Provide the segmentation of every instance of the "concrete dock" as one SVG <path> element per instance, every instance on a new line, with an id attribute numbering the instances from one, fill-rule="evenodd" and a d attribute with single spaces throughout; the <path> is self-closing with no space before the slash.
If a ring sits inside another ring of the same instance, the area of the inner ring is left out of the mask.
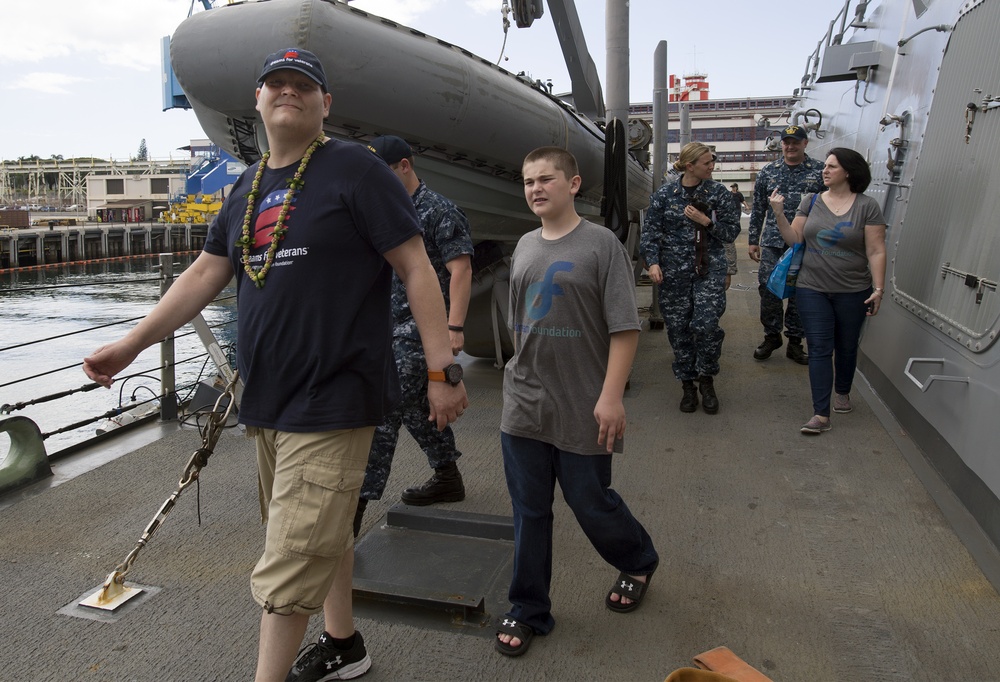
<path id="1" fill-rule="evenodd" d="M 71 263 L 78 264 L 99 259 L 149 256 L 164 252 L 177 252 L 199 250 L 203 247 L 207 233 L 208 224 L 177 224 L 148 222 L 134 223 L 97 223 L 53 213 L 47 223 L 19 229 L 0 226 L 0 269 L 39 268 Z"/>
<path id="2" fill-rule="evenodd" d="M 986 575 L 996 576 L 1000 560 L 994 548 L 976 543 L 974 531 L 943 495 L 940 507 L 927 491 L 936 487 L 918 452 L 858 376 L 852 414 L 834 416 L 832 432 L 806 438 L 797 429 L 811 414 L 807 371 L 778 352 L 764 363 L 750 357 L 761 337 L 755 274 L 746 255 L 745 233 L 739 245 L 740 271 L 728 296 L 722 369 L 716 384 L 722 406 L 718 415 L 679 413 L 680 387 L 669 370 L 672 357 L 664 332 L 644 329 L 626 404 L 629 417 L 625 454 L 615 459 L 614 486 L 651 533 L 662 560 L 644 604 L 634 614 L 612 614 L 603 601 L 617 573 L 600 559 L 557 494 L 552 598 L 557 627 L 520 659 L 503 658 L 492 650 L 492 626 L 431 617 L 409 608 L 358 603 L 355 618 L 374 661 L 365 681 L 555 680 L 659 681 L 701 652 L 723 644 L 777 682 L 1000 680 L 1000 597 Z M 81 618 L 75 603 L 98 587 L 130 550 L 170 493 L 200 439 L 193 429 L 166 428 L 159 438 L 92 469 L 96 458 L 111 459 L 111 450 L 81 454 L 56 465 L 57 477 L 0 500 L 0 606 L 8 624 L 0 630 L 0 679 L 133 681 L 253 679 L 260 611 L 249 595 L 249 575 L 262 547 L 252 443 L 233 428 L 224 433 L 197 487 L 189 487 L 129 571 L 129 582 L 154 588 L 110 619 Z M 468 498 L 445 509 L 509 517 L 498 435 L 502 375 L 488 360 L 468 360 L 465 373 L 471 404 L 456 428 Z M 386 496 L 368 508 L 362 535 L 375 533 L 402 490 L 429 476 L 426 459 L 409 436 L 402 436 Z M 651 288 L 639 287 L 639 306 L 649 306 Z M 307 638 L 318 636 L 322 618 L 314 617 Z M 960 541 L 951 523 L 957 523 L 969 546 Z"/>

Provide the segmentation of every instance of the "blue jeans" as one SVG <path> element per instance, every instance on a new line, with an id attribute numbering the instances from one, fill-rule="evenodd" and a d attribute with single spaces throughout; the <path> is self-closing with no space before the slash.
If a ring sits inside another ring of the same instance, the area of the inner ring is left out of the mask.
<path id="1" fill-rule="evenodd" d="M 515 544 L 513 575 L 508 594 L 512 607 L 508 615 L 533 628 L 538 634 L 547 634 L 554 626 L 549 595 L 552 572 L 553 516 L 554 487 L 557 479 L 565 499 L 587 537 L 604 560 L 619 570 L 634 576 L 649 575 L 656 569 L 659 559 L 648 534 L 631 513 L 622 499 L 611 486 L 612 455 L 580 455 L 566 452 L 541 441 L 501 433 L 504 469 L 513 509 Z"/>
<path id="2" fill-rule="evenodd" d="M 805 288 L 796 287 L 797 306 L 808 343 L 809 368 L 814 414 L 826 417 L 830 416 L 831 389 L 844 396 L 850 392 L 856 367 L 859 341 L 867 310 L 865 300 L 872 294 L 872 289 L 850 293 L 825 293 Z"/>

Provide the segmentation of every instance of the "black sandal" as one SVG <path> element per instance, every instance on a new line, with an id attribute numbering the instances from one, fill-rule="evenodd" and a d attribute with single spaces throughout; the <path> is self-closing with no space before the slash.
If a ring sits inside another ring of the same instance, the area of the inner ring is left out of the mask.
<path id="1" fill-rule="evenodd" d="M 646 576 L 646 582 L 642 583 L 626 573 L 621 572 L 615 584 L 609 592 L 606 598 L 606 605 L 610 610 L 621 613 L 631 612 L 639 607 L 647 590 L 652 578 L 652 573 Z M 622 596 L 633 600 L 628 604 L 621 604 Z M 616 594 L 620 597 L 618 601 L 611 600 L 611 596 Z"/>
<path id="2" fill-rule="evenodd" d="M 526 652 L 535 634 L 533 627 L 518 622 L 512 618 L 506 617 L 499 621 L 497 626 L 496 635 L 505 634 L 515 637 L 521 640 L 521 644 L 515 647 L 495 637 L 495 649 L 500 653 L 506 656 L 514 657 L 522 655 Z"/>

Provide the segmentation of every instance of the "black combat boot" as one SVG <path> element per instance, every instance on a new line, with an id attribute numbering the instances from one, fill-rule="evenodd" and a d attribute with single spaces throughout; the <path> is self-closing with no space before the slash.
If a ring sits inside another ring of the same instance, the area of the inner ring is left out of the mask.
<path id="1" fill-rule="evenodd" d="M 357 538 L 359 534 L 362 522 L 362 520 L 368 501 L 366 498 L 359 498 L 354 519 L 353 530 L 354 537 Z"/>
<path id="2" fill-rule="evenodd" d="M 699 378 L 700 390 L 702 397 L 703 410 L 708 414 L 716 414 L 719 409 L 719 402 L 714 390 L 714 378 L 711 376 L 702 376 Z"/>
<path id="3" fill-rule="evenodd" d="M 801 365 L 808 365 L 808 356 L 802 346 L 802 342 L 801 338 L 789 337 L 786 351 L 786 355 L 788 358 Z"/>
<path id="4" fill-rule="evenodd" d="M 697 408 L 699 402 L 697 394 L 697 389 L 693 380 L 683 380 L 682 384 L 683 388 L 683 396 L 679 407 L 682 412 L 689 413 L 694 412 Z"/>
<path id="5" fill-rule="evenodd" d="M 769 358 L 773 352 L 782 346 L 782 341 L 780 336 L 767 335 L 759 346 L 754 350 L 753 357 L 757 360 L 765 360 Z"/>
<path id="6" fill-rule="evenodd" d="M 430 479 L 420 486 L 406 489 L 401 495 L 402 502 L 409 505 L 420 506 L 428 505 L 438 502 L 457 502 L 465 499 L 465 491 L 461 475 L 455 463 L 451 462 L 434 470 L 435 472 Z"/>

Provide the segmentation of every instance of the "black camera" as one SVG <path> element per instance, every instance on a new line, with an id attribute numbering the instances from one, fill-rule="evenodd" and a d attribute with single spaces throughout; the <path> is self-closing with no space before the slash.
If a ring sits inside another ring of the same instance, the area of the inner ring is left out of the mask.
<path id="1" fill-rule="evenodd" d="M 693 199 L 689 202 L 691 206 L 700 211 L 707 216 L 711 216 L 711 209 L 709 205 L 705 202 L 699 199 Z"/>

